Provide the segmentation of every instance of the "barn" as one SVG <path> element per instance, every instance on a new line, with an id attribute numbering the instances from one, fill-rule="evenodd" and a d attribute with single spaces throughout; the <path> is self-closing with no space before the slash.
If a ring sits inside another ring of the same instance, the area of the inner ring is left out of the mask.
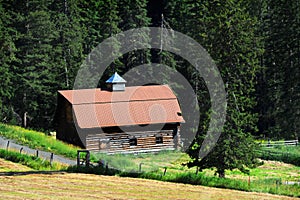
<path id="1" fill-rule="evenodd" d="M 57 103 L 57 107 L 54 120 L 56 128 L 56 135 L 57 139 L 80 146 L 91 151 L 109 153 L 127 153 L 150 152 L 165 150 L 169 150 L 180 149 L 181 145 L 180 134 L 180 124 L 184 122 L 178 101 L 171 88 L 167 85 L 157 85 L 137 86 L 125 87 L 126 81 L 116 73 L 106 81 L 107 85 L 105 89 L 96 88 L 94 89 L 64 90 L 58 91 Z"/>

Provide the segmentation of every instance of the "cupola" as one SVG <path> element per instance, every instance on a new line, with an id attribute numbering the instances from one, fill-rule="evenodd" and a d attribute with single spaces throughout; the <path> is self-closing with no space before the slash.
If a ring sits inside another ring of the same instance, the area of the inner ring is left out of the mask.
<path id="1" fill-rule="evenodd" d="M 111 91 L 125 91 L 125 86 L 126 80 L 125 80 L 116 72 L 106 81 L 107 85 L 107 88 Z"/>

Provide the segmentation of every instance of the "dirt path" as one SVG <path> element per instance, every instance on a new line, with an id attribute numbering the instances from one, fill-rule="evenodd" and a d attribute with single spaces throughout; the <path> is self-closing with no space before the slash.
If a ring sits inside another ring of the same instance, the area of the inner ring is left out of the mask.
<path id="1" fill-rule="evenodd" d="M 25 153 L 31 155 L 36 155 L 36 150 L 34 149 L 29 148 L 29 147 L 17 144 L 12 140 L 5 139 L 2 137 L 0 137 L 0 148 L 5 149 L 6 149 L 8 141 L 9 141 L 9 149 L 13 149 L 17 151 L 20 151 L 21 148 L 23 148 L 22 153 Z M 63 157 L 58 155 L 54 155 L 53 157 L 53 161 L 68 165 L 76 165 L 76 162 L 77 161 L 66 158 Z M 42 159 L 50 160 L 51 154 L 50 152 L 43 151 L 39 150 L 39 157 L 44 158 Z"/>
<path id="2" fill-rule="evenodd" d="M 180 184 L 141 179 L 126 178 L 122 178 L 114 176 L 106 176 L 82 174 L 58 173 L 32 174 L 34 173 L 28 173 L 16 174 L 8 176 L 3 173 L 0 173 L 0 189 L 1 199 L 87 199 L 170 199 L 221 200 L 233 200 L 237 199 L 242 200 L 291 200 L 296 198 L 261 193 L 247 192 L 190 185 L 186 184 Z"/>

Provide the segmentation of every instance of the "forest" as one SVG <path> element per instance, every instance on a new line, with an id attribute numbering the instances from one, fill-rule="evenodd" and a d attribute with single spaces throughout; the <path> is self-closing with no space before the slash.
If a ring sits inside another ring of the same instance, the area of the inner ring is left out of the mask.
<path id="1" fill-rule="evenodd" d="M 231 146 L 242 140 L 247 141 L 253 140 L 253 136 L 274 139 L 298 139 L 300 132 L 299 122 L 300 118 L 300 11 L 299 0 L 288 1 L 274 0 L 168 0 L 93 0 L 89 1 L 75 0 L 0 0 L 0 7 L 0 115 L 0 122 L 14 124 L 41 130 L 53 130 L 53 118 L 56 107 L 58 90 L 72 89 L 77 72 L 84 59 L 103 40 L 120 32 L 139 27 L 160 27 L 164 24 L 168 28 L 190 36 L 205 48 L 216 64 L 224 82 L 227 95 L 227 109 L 226 122 L 219 141 L 220 147 Z M 122 74 L 138 65 L 154 62 L 164 64 L 178 71 L 188 80 L 198 96 L 198 103 L 201 108 L 200 123 L 197 130 L 199 140 L 203 139 L 202 135 L 207 129 L 210 117 L 210 98 L 204 81 L 190 63 L 172 53 L 155 49 L 145 49 L 133 51 L 121 56 L 108 67 L 103 81 L 114 71 Z M 220 149 L 217 157 L 235 153 L 236 159 L 255 145 L 242 147 L 238 147 L 241 154 L 237 154 L 233 147 L 226 152 Z"/>

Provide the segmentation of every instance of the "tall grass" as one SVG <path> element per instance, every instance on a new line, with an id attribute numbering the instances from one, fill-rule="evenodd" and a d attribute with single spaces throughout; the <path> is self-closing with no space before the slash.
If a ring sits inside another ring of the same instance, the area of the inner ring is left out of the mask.
<path id="1" fill-rule="evenodd" d="M 22 145 L 27 146 L 33 149 L 37 149 L 46 151 L 51 152 L 55 154 L 62 155 L 69 158 L 76 158 L 77 153 L 77 150 L 81 148 L 68 144 L 64 143 L 44 134 L 44 133 L 31 130 L 29 130 L 17 126 L 7 125 L 0 123 L 0 135 L 8 139 L 11 139 L 18 143 Z"/>
<path id="2" fill-rule="evenodd" d="M 63 165 L 56 163 L 52 163 L 52 166 L 49 161 L 45 160 L 43 160 L 34 156 L 30 156 L 25 154 L 21 154 L 17 152 L 9 151 L 1 149 L 0 150 L 0 158 L 5 158 L 3 159 L 7 160 L 24 165 L 36 170 L 65 170 L 67 167 Z"/>
<path id="3" fill-rule="evenodd" d="M 133 154 L 117 154 L 109 155 L 102 153 L 96 153 L 95 155 L 96 159 L 100 160 L 107 164 L 111 167 L 116 168 L 122 171 L 133 171 L 133 170 L 137 171 L 141 169 L 143 172 L 150 171 L 156 171 L 168 165 L 169 170 L 170 169 L 174 168 L 175 170 L 179 170 L 183 168 L 181 164 L 188 161 L 189 159 L 188 155 L 184 153 L 175 151 L 161 151 L 156 153 L 143 153 L 135 155 Z"/>
<path id="4" fill-rule="evenodd" d="M 279 161 L 287 163 L 297 165 L 295 166 L 300 166 L 300 147 L 299 145 L 297 146 L 279 146 L 271 148 L 261 148 L 261 150 L 259 152 L 259 156 L 261 159 L 268 160 L 272 160 Z"/>

